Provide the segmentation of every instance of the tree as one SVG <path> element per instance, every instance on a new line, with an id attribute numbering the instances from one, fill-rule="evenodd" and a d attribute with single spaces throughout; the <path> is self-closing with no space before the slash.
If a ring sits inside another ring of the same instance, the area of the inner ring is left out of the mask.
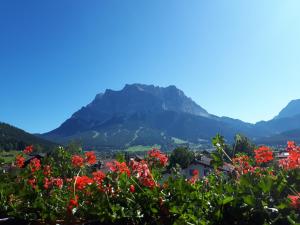
<path id="1" fill-rule="evenodd" d="M 184 169 L 188 167 L 194 159 L 194 153 L 191 151 L 186 147 L 179 147 L 175 149 L 174 149 L 170 157 L 170 167 L 175 167 L 177 163 L 178 164 Z"/>
<path id="2" fill-rule="evenodd" d="M 233 156 L 238 153 L 244 153 L 250 156 L 254 155 L 253 154 L 253 150 L 255 149 L 255 145 L 245 136 L 241 134 L 236 134 L 235 138 L 235 143 L 233 145 L 233 150 L 232 154 Z"/>

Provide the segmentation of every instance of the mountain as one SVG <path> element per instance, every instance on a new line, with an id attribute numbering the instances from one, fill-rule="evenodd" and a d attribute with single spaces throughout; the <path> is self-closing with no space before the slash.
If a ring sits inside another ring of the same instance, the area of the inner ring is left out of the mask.
<path id="1" fill-rule="evenodd" d="M 103 93 L 97 94 L 94 100 L 89 104 L 76 112 L 58 128 L 42 135 L 43 138 L 60 143 L 64 144 L 72 140 L 79 140 L 84 146 L 88 146 L 97 149 L 106 149 L 125 148 L 136 145 L 149 145 L 158 144 L 167 149 L 174 147 L 178 141 L 182 143 L 187 142 L 197 144 L 207 144 L 216 133 L 222 134 L 227 140 L 232 141 L 236 133 L 242 133 L 258 143 L 275 143 L 274 140 L 284 139 L 292 136 L 293 131 L 300 129 L 300 100 L 295 100 L 289 103 L 274 119 L 267 121 L 262 121 L 255 124 L 246 123 L 240 120 L 227 117 L 219 117 L 209 113 L 190 98 L 185 95 L 183 91 L 174 86 L 160 87 L 152 85 L 136 84 L 126 85 L 122 90 L 116 91 L 108 89 Z"/>
<path id="2" fill-rule="evenodd" d="M 273 144 L 279 144 L 283 145 L 286 144 L 287 140 L 291 140 L 300 141 L 300 99 L 294 100 L 289 103 L 285 108 L 281 110 L 277 116 L 273 119 L 268 121 L 262 121 L 255 124 L 255 129 L 265 133 L 264 137 L 258 139 L 257 141 L 258 143 Z"/>
<path id="3" fill-rule="evenodd" d="M 134 145 L 149 145 L 158 144 L 165 148 L 169 148 L 174 145 L 174 138 L 195 143 L 210 142 L 211 137 L 217 133 L 221 133 L 231 140 L 236 132 L 242 132 L 248 135 L 255 134 L 254 130 L 254 125 L 246 123 L 242 121 L 224 117 L 218 117 L 210 114 L 175 86 L 159 87 L 153 85 L 133 84 L 127 85 L 120 91 L 116 91 L 108 89 L 103 93 L 98 94 L 91 103 L 76 112 L 58 128 L 43 135 L 44 138 L 62 143 L 65 143 L 73 139 L 80 140 L 85 146 L 92 146 L 99 149 L 108 148 L 122 148 Z"/>
<path id="4" fill-rule="evenodd" d="M 51 149 L 53 147 L 57 145 L 51 142 L 37 137 L 22 130 L 5 123 L 0 123 L 0 150 L 23 150 L 26 146 L 30 145 L 34 145 L 35 149 L 39 150 L 40 151 L 47 151 Z"/>
<path id="5" fill-rule="evenodd" d="M 281 109 L 280 113 L 274 118 L 277 119 L 287 118 L 291 117 L 300 116 L 300 99 L 299 99 L 291 101 L 282 111 Z"/>

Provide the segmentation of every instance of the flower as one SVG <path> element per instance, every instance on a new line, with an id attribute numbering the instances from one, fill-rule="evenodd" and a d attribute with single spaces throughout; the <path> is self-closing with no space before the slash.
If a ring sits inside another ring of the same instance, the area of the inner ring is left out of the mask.
<path id="1" fill-rule="evenodd" d="M 273 152 L 269 147 L 265 146 L 262 146 L 258 148 L 259 149 L 254 150 L 255 154 L 255 159 L 258 164 L 263 163 L 269 162 L 269 161 L 273 160 Z"/>
<path id="2" fill-rule="evenodd" d="M 102 171 L 97 171 L 92 173 L 94 182 L 96 183 L 99 189 L 102 189 L 102 182 L 106 176 Z"/>
<path id="3" fill-rule="evenodd" d="M 121 163 L 115 160 L 116 161 L 109 162 L 105 165 L 113 172 L 116 172 L 120 174 L 124 174 L 123 173 L 127 174 L 127 176 L 130 176 L 130 171 L 125 162 L 123 162 Z"/>
<path id="4" fill-rule="evenodd" d="M 28 179 L 27 184 L 28 182 L 28 186 L 29 185 L 34 189 L 36 189 L 37 188 L 36 183 L 37 185 L 37 181 L 35 177 L 34 178 Z"/>
<path id="5" fill-rule="evenodd" d="M 23 151 L 24 154 L 28 154 L 32 153 L 33 149 L 33 145 L 29 145 L 31 146 L 27 146 Z"/>
<path id="6" fill-rule="evenodd" d="M 279 166 L 283 168 L 288 170 L 293 169 L 300 168 L 300 147 L 296 146 L 295 142 L 289 141 L 286 150 L 287 148 L 287 150 L 289 154 L 287 158 L 279 160 Z"/>
<path id="7" fill-rule="evenodd" d="M 76 183 L 75 185 L 76 189 L 80 190 L 84 190 L 85 189 L 87 185 L 91 185 L 93 182 L 94 181 L 90 178 L 86 176 L 79 176 L 74 178 Z"/>
<path id="8" fill-rule="evenodd" d="M 135 186 L 131 184 L 129 190 L 132 194 L 133 193 L 135 192 Z"/>
<path id="9" fill-rule="evenodd" d="M 294 208 L 300 209 L 300 193 L 297 194 L 299 195 L 288 195 L 288 199 L 289 198 L 291 202 L 291 206 Z"/>
<path id="10" fill-rule="evenodd" d="M 30 162 L 30 166 L 29 164 L 32 173 L 36 172 L 37 171 L 41 168 L 40 160 L 36 158 L 32 159 Z"/>
<path id="11" fill-rule="evenodd" d="M 156 182 L 154 180 L 150 170 L 149 169 L 148 164 L 143 160 L 140 162 L 139 162 L 132 160 L 130 163 L 130 165 L 132 169 L 134 174 L 142 185 L 150 188 L 154 188 L 156 186 Z"/>
<path id="12" fill-rule="evenodd" d="M 68 212 L 71 213 L 72 213 L 73 209 L 78 207 L 79 206 L 78 201 L 79 198 L 77 194 L 74 199 L 70 199 L 68 207 Z"/>
<path id="13" fill-rule="evenodd" d="M 52 181 L 54 185 L 58 187 L 60 189 L 62 189 L 63 185 L 63 179 L 59 178 L 54 178 Z"/>
<path id="14" fill-rule="evenodd" d="M 238 156 L 232 159 L 233 165 L 235 169 L 240 175 L 245 174 L 246 174 L 251 170 L 251 166 L 249 162 L 249 157 L 246 155 L 240 155 L 242 156 Z"/>
<path id="15" fill-rule="evenodd" d="M 199 175 L 199 171 L 195 169 L 195 170 L 192 171 L 193 176 L 198 176 Z"/>
<path id="16" fill-rule="evenodd" d="M 168 161 L 168 157 L 165 154 L 161 153 L 161 151 L 157 149 L 154 148 L 148 152 L 149 157 L 158 161 L 159 161 L 162 166 L 166 166 Z"/>
<path id="17" fill-rule="evenodd" d="M 96 163 L 96 157 L 95 152 L 91 151 L 90 152 L 86 152 L 85 154 L 86 158 L 86 162 L 90 165 L 92 165 Z"/>
<path id="18" fill-rule="evenodd" d="M 51 174 L 51 166 L 49 165 L 45 165 L 43 170 L 43 174 L 46 176 L 50 176 Z"/>
<path id="19" fill-rule="evenodd" d="M 17 155 L 16 158 L 16 164 L 18 168 L 22 168 L 24 166 L 25 162 L 25 158 L 21 155 Z"/>
<path id="20" fill-rule="evenodd" d="M 75 156 L 72 156 L 72 163 L 73 167 L 82 167 L 84 164 L 84 160 L 81 156 L 77 155 L 73 155 Z"/>
<path id="21" fill-rule="evenodd" d="M 49 189 L 49 188 L 52 184 L 51 180 L 48 178 L 44 178 L 44 185 L 43 186 L 46 190 Z"/>
<path id="22" fill-rule="evenodd" d="M 195 169 L 195 170 L 192 171 L 193 176 L 187 181 L 191 184 L 195 184 L 199 177 L 199 171 Z"/>

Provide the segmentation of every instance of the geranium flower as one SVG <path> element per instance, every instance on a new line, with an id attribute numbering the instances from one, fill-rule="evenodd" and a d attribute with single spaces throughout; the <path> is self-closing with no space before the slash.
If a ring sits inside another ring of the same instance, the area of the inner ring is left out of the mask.
<path id="1" fill-rule="evenodd" d="M 43 186 L 46 190 L 49 189 L 52 184 L 52 181 L 48 178 L 44 178 L 44 185 Z"/>
<path id="2" fill-rule="evenodd" d="M 49 165 L 45 165 L 43 170 L 43 174 L 46 176 L 50 176 L 51 174 L 51 166 Z"/>
<path id="3" fill-rule="evenodd" d="M 75 156 L 72 156 L 72 163 L 73 167 L 82 167 L 84 164 L 84 160 L 81 156 L 77 155 L 73 155 Z"/>
<path id="4" fill-rule="evenodd" d="M 90 178 L 86 176 L 78 176 L 76 180 L 76 177 L 74 178 L 76 181 L 75 187 L 77 187 L 75 188 L 79 190 L 83 190 L 85 189 L 87 185 L 91 185 L 93 182 L 94 181 Z"/>
<path id="5" fill-rule="evenodd" d="M 139 162 L 132 160 L 130 163 L 130 165 L 134 174 L 142 185 L 147 187 L 152 188 L 156 186 L 156 182 L 154 180 L 150 170 L 149 169 L 148 164 L 144 161 Z"/>
<path id="6" fill-rule="evenodd" d="M 148 152 L 149 157 L 154 159 L 158 161 L 159 161 L 162 166 L 166 166 L 168 161 L 168 157 L 159 150 L 154 148 Z"/>
<path id="7" fill-rule="evenodd" d="M 54 178 L 52 181 L 54 185 L 60 189 L 62 189 L 63 185 L 63 179 L 59 178 Z"/>
<path id="8" fill-rule="evenodd" d="M 21 155 L 17 155 L 16 158 L 16 164 L 18 168 L 22 168 L 24 166 L 25 162 L 25 158 Z"/>
<path id="9" fill-rule="evenodd" d="M 23 151 L 24 154 L 28 154 L 32 153 L 33 149 L 33 145 L 29 145 L 31 146 L 27 146 Z"/>
<path id="10" fill-rule="evenodd" d="M 40 160 L 36 158 L 32 159 L 30 162 L 30 166 L 29 164 L 32 173 L 36 172 L 37 171 L 41 168 Z"/>
<path id="11" fill-rule="evenodd" d="M 97 171 L 92 173 L 93 177 L 93 179 L 96 183 L 97 185 L 101 187 L 102 186 L 102 182 L 106 176 L 102 171 Z"/>
<path id="12" fill-rule="evenodd" d="M 37 188 L 36 183 L 37 185 L 37 181 L 35 177 L 34 178 L 28 179 L 27 184 L 28 182 L 28 186 L 29 185 L 34 189 L 36 189 Z"/>
<path id="13" fill-rule="evenodd" d="M 291 206 L 294 208 L 300 209 L 300 193 L 297 194 L 299 195 L 288 195 L 288 199 L 289 198 L 291 202 Z"/>
<path id="14" fill-rule="evenodd" d="M 123 174 L 124 173 L 128 175 L 126 176 L 130 176 L 130 171 L 125 162 L 119 163 L 121 162 L 115 161 L 111 161 L 113 162 L 109 162 L 105 165 L 113 172 L 116 172 L 120 174 Z"/>
<path id="15" fill-rule="evenodd" d="M 91 151 L 89 152 L 87 152 L 85 153 L 86 161 L 89 165 L 92 165 L 96 163 L 96 157 L 95 152 Z"/>
<path id="16" fill-rule="evenodd" d="M 287 158 L 285 159 L 279 160 L 279 166 L 281 166 L 283 168 L 288 170 L 293 169 L 300 168 L 300 147 L 296 146 L 297 145 L 293 142 L 289 141 L 287 146 L 287 150 L 289 154 Z"/>
<path id="17" fill-rule="evenodd" d="M 74 199 L 70 199 L 68 207 L 68 212 L 71 213 L 72 213 L 73 209 L 78 207 L 79 206 L 78 201 L 79 197 L 76 195 Z"/>
<path id="18" fill-rule="evenodd" d="M 254 149 L 255 155 L 255 159 L 258 164 L 265 163 L 270 161 L 273 160 L 273 152 L 269 147 L 265 146 L 261 146 L 261 147 L 255 150 Z"/>
<path id="19" fill-rule="evenodd" d="M 133 193 L 135 192 L 135 186 L 131 184 L 129 190 L 132 194 Z"/>

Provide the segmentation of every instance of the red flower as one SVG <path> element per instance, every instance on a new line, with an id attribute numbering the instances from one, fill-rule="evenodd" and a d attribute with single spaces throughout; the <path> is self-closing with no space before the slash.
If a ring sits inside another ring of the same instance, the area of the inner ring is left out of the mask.
<path id="1" fill-rule="evenodd" d="M 168 157 L 159 150 L 154 148 L 155 149 L 150 150 L 148 153 L 149 157 L 154 159 L 158 161 L 159 161 L 162 166 L 166 166 L 166 165 L 168 161 Z"/>
<path id="2" fill-rule="evenodd" d="M 75 178 L 74 178 L 76 181 L 76 184 L 75 185 L 76 189 L 80 190 L 84 190 L 85 189 L 87 185 L 91 185 L 93 182 L 94 181 L 90 178 L 86 176 L 78 176 L 77 179 L 77 181 L 75 176 Z"/>
<path id="3" fill-rule="evenodd" d="M 153 188 L 156 186 L 156 182 L 154 180 L 152 175 L 146 162 L 144 161 L 139 162 L 132 160 L 130 163 L 131 169 L 132 167 L 133 172 L 138 179 L 140 183 L 144 186 L 151 188 Z"/>
<path id="4" fill-rule="evenodd" d="M 49 165 L 45 165 L 43 170 L 43 174 L 46 176 L 50 176 L 51 174 L 51 166 Z"/>
<path id="5" fill-rule="evenodd" d="M 79 198 L 76 194 L 75 199 L 70 199 L 69 203 L 68 208 L 69 213 L 72 213 L 73 209 L 78 207 L 79 206 L 78 201 Z"/>
<path id="6" fill-rule="evenodd" d="M 120 174 L 123 174 L 124 173 L 128 175 L 126 176 L 130 176 L 130 171 L 125 162 L 119 163 L 121 162 L 115 161 L 111 161 L 113 162 L 109 162 L 106 164 L 109 169 L 113 172 L 116 172 Z"/>
<path id="7" fill-rule="evenodd" d="M 130 185 L 130 188 L 129 189 L 131 193 L 134 193 L 135 191 L 135 186 L 134 185 Z"/>
<path id="8" fill-rule="evenodd" d="M 29 145 L 31 146 L 27 146 L 23 151 L 24 154 L 28 154 L 32 153 L 33 149 L 33 145 Z"/>
<path id="9" fill-rule="evenodd" d="M 251 166 L 249 162 L 249 157 L 245 155 L 241 155 L 243 156 L 240 156 L 233 158 L 233 165 L 235 169 L 238 173 L 242 175 L 242 174 L 246 174 L 251 170 Z"/>
<path id="10" fill-rule="evenodd" d="M 269 147 L 265 146 L 261 146 L 261 147 L 255 150 L 254 149 L 255 155 L 255 159 L 258 164 L 263 163 L 269 162 L 269 161 L 273 160 L 273 152 Z"/>
<path id="11" fill-rule="evenodd" d="M 195 169 L 195 170 L 192 171 L 193 176 L 198 176 L 199 175 L 199 171 Z"/>
<path id="12" fill-rule="evenodd" d="M 49 178 L 44 178 L 44 185 L 43 185 L 46 190 L 49 189 L 49 188 L 52 184 L 51 180 L 47 179 Z"/>
<path id="13" fill-rule="evenodd" d="M 85 153 L 86 158 L 86 162 L 90 165 L 92 165 L 96 163 L 96 156 L 94 152 L 92 151 L 88 152 Z"/>
<path id="14" fill-rule="evenodd" d="M 60 189 L 62 189 L 63 185 L 63 179 L 59 178 L 54 178 L 52 182 L 54 182 L 52 183 Z"/>
<path id="15" fill-rule="evenodd" d="M 93 179 L 96 183 L 98 185 L 101 187 L 102 186 L 102 182 L 106 176 L 102 171 L 97 171 L 92 173 L 93 177 Z"/>
<path id="16" fill-rule="evenodd" d="M 299 195 L 289 195 L 288 198 L 289 198 L 291 202 L 291 206 L 294 208 L 300 209 L 300 193 L 297 194 Z"/>
<path id="17" fill-rule="evenodd" d="M 192 174 L 193 172 L 193 176 L 188 180 L 189 183 L 194 184 L 195 184 L 199 177 L 199 171 L 197 170 L 193 170 Z"/>
<path id="18" fill-rule="evenodd" d="M 279 165 L 285 169 L 293 169 L 300 168 L 300 147 L 296 146 L 297 145 L 293 142 L 289 141 L 288 143 L 287 150 L 289 154 L 287 158 L 285 159 L 279 160 Z"/>
<path id="19" fill-rule="evenodd" d="M 16 163 L 17 167 L 22 168 L 24 166 L 25 162 L 25 158 L 23 156 L 19 155 L 17 155 L 16 158 Z"/>
<path id="20" fill-rule="evenodd" d="M 40 160 L 36 158 L 32 159 L 30 162 L 30 166 L 29 164 L 32 173 L 36 172 L 37 171 L 41 168 Z"/>
<path id="21" fill-rule="evenodd" d="M 34 189 L 36 189 L 37 188 L 36 183 L 37 185 L 37 181 L 36 178 L 31 178 L 33 179 L 30 179 L 26 182 Z"/>
<path id="22" fill-rule="evenodd" d="M 84 160 L 81 156 L 77 155 L 74 155 L 72 158 L 72 163 L 73 167 L 82 167 L 84 164 Z"/>

